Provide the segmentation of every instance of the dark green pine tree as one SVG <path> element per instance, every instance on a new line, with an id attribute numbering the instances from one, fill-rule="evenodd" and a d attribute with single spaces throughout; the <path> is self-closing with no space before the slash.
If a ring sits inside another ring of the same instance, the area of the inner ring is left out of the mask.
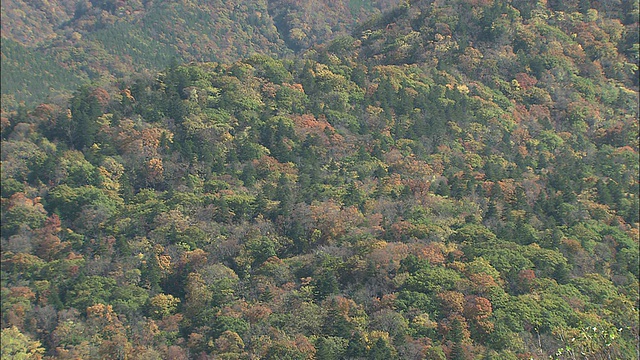
<path id="1" fill-rule="evenodd" d="M 605 204 L 612 204 L 613 202 L 613 198 L 606 183 L 605 183 L 600 179 L 596 182 L 596 187 L 598 195 L 598 199 L 600 203 Z"/>
<path id="2" fill-rule="evenodd" d="M 97 120 L 102 113 L 101 107 L 96 97 L 92 95 L 89 87 L 82 87 L 76 93 L 70 101 L 70 108 L 72 117 L 70 126 L 69 139 L 73 147 L 79 150 L 92 146 L 99 130 L 99 126 Z"/>
<path id="3" fill-rule="evenodd" d="M 300 74 L 300 81 L 304 89 L 305 93 L 310 94 L 314 94 L 317 87 L 315 77 L 313 73 L 313 66 L 310 61 L 306 61 L 302 70 Z"/>
<path id="4" fill-rule="evenodd" d="M 351 81 L 352 81 L 357 85 L 363 89 L 366 85 L 366 67 L 364 66 L 356 66 L 352 71 L 350 77 Z"/>
<path id="5" fill-rule="evenodd" d="M 462 324 L 458 319 L 454 319 L 451 325 L 452 327 L 450 337 L 454 344 L 452 350 L 450 358 L 452 360 L 467 360 L 468 358 L 464 351 L 462 344 L 464 337 L 464 329 Z"/>
<path id="6" fill-rule="evenodd" d="M 336 347 L 334 342 L 324 337 L 320 337 L 316 342 L 315 346 L 317 350 L 315 356 L 316 360 L 336 360 L 340 359 L 340 351 Z"/>
<path id="7" fill-rule="evenodd" d="M 295 198 L 293 192 L 293 188 L 290 181 L 284 173 L 280 177 L 277 186 L 275 190 L 275 200 L 280 201 L 279 211 L 279 215 L 285 216 L 289 216 L 293 208 L 295 202 Z"/>
<path id="8" fill-rule="evenodd" d="M 156 257 L 153 253 L 147 256 L 147 260 L 141 272 L 141 278 L 146 280 L 150 289 L 152 293 L 156 293 L 161 292 L 160 284 L 162 275 L 161 274 L 161 270 Z"/>
<path id="9" fill-rule="evenodd" d="M 339 291 L 339 286 L 337 278 L 335 272 L 331 270 L 327 271 L 324 271 L 315 277 L 313 284 L 315 288 L 314 290 L 314 294 L 317 300 L 320 301 L 326 298 L 326 297 Z"/>
<path id="10" fill-rule="evenodd" d="M 355 332 L 351 338 L 348 345 L 346 352 L 347 358 L 352 359 L 363 359 L 367 358 L 367 351 L 366 344 L 362 336 L 359 332 Z"/>
<path id="11" fill-rule="evenodd" d="M 254 165 L 250 162 L 248 162 L 243 168 L 243 170 L 240 176 L 240 178 L 243 182 L 245 186 L 250 188 L 251 187 L 256 183 L 257 172 Z"/>
<path id="12" fill-rule="evenodd" d="M 391 348 L 387 341 L 382 338 L 378 338 L 374 344 L 369 351 L 369 359 L 376 360 L 389 360 L 396 359 Z"/>

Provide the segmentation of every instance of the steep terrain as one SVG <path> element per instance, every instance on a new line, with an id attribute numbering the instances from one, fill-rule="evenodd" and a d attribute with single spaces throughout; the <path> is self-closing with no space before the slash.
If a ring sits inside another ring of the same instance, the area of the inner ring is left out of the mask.
<path id="1" fill-rule="evenodd" d="M 105 83 L 133 72 L 162 69 L 174 62 L 179 63 L 191 61 L 232 61 L 257 53 L 279 56 L 286 56 L 350 31 L 356 21 L 394 5 L 395 1 L 316 1 L 308 4 L 289 1 L 255 1 L 243 0 L 221 1 L 124 1 L 108 0 L 76 1 L 66 0 L 25 2 L 18 0 L 9 0 L 2 3 L 2 83 L 3 109 L 14 108 L 21 101 L 27 101 L 31 105 L 45 97 L 68 94 L 79 85 L 91 81 Z"/>
<path id="2" fill-rule="evenodd" d="M 54 101 L 5 113 L 2 119 L 2 355 L 27 354 L 54 358 L 235 359 L 510 359 L 637 358 L 639 293 L 638 70 L 637 4 L 495 1 L 412 1 L 361 24 L 352 33 L 284 60 L 257 54 L 240 61 L 175 64 L 160 72 L 148 71 L 111 82 L 77 88 L 69 101 Z"/>

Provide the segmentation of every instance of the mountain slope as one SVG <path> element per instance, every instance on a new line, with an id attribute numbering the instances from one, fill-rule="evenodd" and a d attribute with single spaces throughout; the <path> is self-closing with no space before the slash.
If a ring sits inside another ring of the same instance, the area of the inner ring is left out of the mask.
<path id="1" fill-rule="evenodd" d="M 355 33 L 283 61 L 259 54 L 232 63 L 194 63 L 172 66 L 159 73 L 146 72 L 102 86 L 80 86 L 68 102 L 42 104 L 32 111 L 21 109 L 2 118 L 2 335 L 19 349 L 58 358 L 405 359 L 511 359 L 634 358 L 638 350 L 639 217 L 638 94 L 634 77 L 633 24 L 614 12 L 564 12 L 554 3 L 535 9 L 507 2 L 415 1 L 362 25 Z M 457 17 L 458 9 L 468 9 L 466 18 Z"/>
<path id="2" fill-rule="evenodd" d="M 144 69 L 162 69 L 172 62 L 199 61 L 231 61 L 257 53 L 279 56 L 284 56 L 332 38 L 336 34 L 343 34 L 350 30 L 356 20 L 390 5 L 380 2 L 364 2 L 348 5 L 348 1 L 314 2 L 314 8 L 302 6 L 293 2 L 275 1 L 176 1 L 172 2 L 134 1 L 61 1 L 26 3 L 15 0 L 3 2 L 2 36 L 13 51 L 4 51 L 3 62 L 11 72 L 11 77 L 3 77 L 2 95 L 12 95 L 17 102 L 27 100 L 31 103 L 41 94 L 46 94 L 49 87 L 68 92 L 76 87 L 79 79 L 105 82 L 134 71 L 138 72 Z M 69 69 L 77 74 L 66 81 L 61 77 L 54 81 L 47 73 L 56 73 L 58 68 Z M 24 66 L 10 66 L 18 60 L 12 57 L 17 52 L 27 54 Z M 31 87 L 38 82 L 50 85 L 36 90 Z M 291 30 L 302 38 L 293 41 Z M 299 23 L 306 23 L 301 31 Z"/>

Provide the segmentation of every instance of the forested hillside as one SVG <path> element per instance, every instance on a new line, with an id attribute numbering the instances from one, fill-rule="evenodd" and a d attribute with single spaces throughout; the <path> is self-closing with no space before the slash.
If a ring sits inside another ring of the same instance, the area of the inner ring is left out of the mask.
<path id="1" fill-rule="evenodd" d="M 215 0 L 180 1 L 62 0 L 40 1 L 7 0 L 2 3 L 2 83 L 3 109 L 15 109 L 22 100 L 29 105 L 36 104 L 47 97 L 62 97 L 71 93 L 77 86 L 90 82 L 105 84 L 134 72 L 149 70 L 156 71 L 175 63 L 194 61 L 220 61 L 231 62 L 257 53 L 282 57 L 348 33 L 356 22 L 399 3 L 395 0 L 380 0 L 354 1 L 340 0 L 304 2 L 285 0 Z"/>
<path id="2" fill-rule="evenodd" d="M 2 114 L 2 154 L 2 357 L 69 359 L 634 359 L 639 357 L 639 316 L 638 2 L 456 1 L 412 1 L 360 24 L 352 33 L 284 60 L 256 54 L 242 60 L 171 65 L 160 72 L 149 71 L 78 88 L 69 101 L 52 101 Z M 286 47 L 296 50 L 313 44 L 296 35 L 300 25 L 290 22 Z M 283 21 L 298 10 L 293 7 L 272 16 Z"/>

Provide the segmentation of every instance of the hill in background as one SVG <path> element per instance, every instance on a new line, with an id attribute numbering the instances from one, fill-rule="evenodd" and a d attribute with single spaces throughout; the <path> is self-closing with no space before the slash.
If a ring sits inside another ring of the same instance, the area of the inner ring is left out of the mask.
<path id="1" fill-rule="evenodd" d="M 349 32 L 357 21 L 395 5 L 394 1 L 324 1 L 305 2 L 283 1 L 248 1 L 244 0 L 222 1 L 44 1 L 29 2 L 10 0 L 2 3 L 2 91 L 4 107 L 14 106 L 22 100 L 32 104 L 48 96 L 67 94 L 77 86 L 90 81 L 107 82 L 130 73 L 164 68 L 172 62 L 181 63 L 191 61 L 232 61 L 257 53 L 283 57 Z"/>

